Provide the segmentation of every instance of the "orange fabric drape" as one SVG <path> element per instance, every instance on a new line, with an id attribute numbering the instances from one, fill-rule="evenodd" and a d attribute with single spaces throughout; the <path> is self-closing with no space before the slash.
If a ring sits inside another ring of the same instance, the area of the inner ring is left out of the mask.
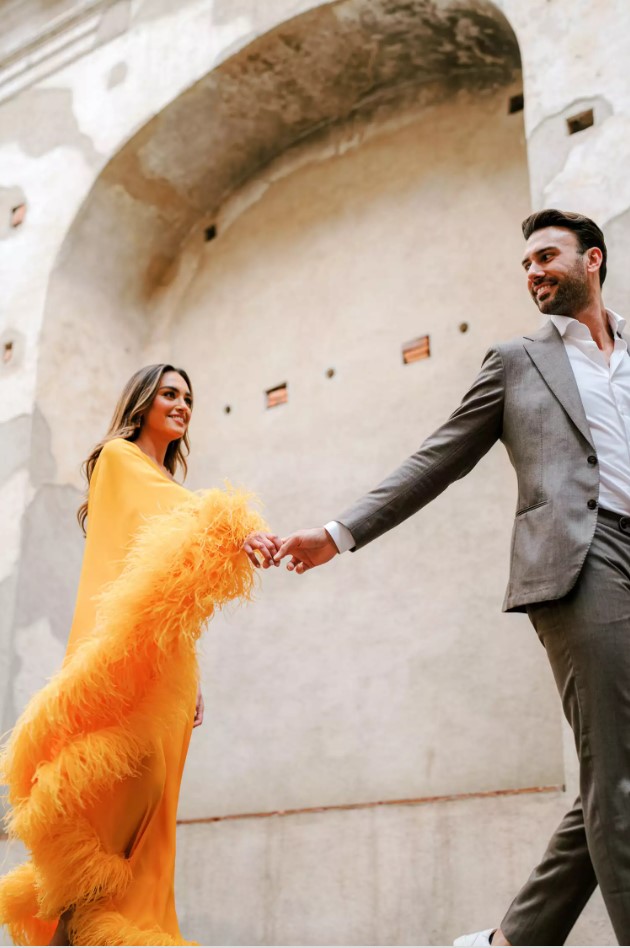
<path id="1" fill-rule="evenodd" d="M 197 682 L 195 643 L 212 611 L 232 599 L 250 595 L 253 570 L 241 548 L 247 533 L 265 526 L 260 516 L 249 508 L 247 495 L 226 489 L 193 494 L 167 477 L 135 444 L 117 438 L 105 445 L 95 468 L 90 486 L 86 545 L 75 613 L 62 670 L 32 699 L 19 720 L 2 755 L 2 775 L 9 789 L 8 833 L 22 840 L 31 852 L 31 861 L 0 879 L 0 918 L 18 944 L 41 944 L 50 939 L 60 913 L 72 908 L 71 932 L 74 943 L 94 945 L 185 944 L 178 925 L 173 894 L 176 815 L 180 783 L 192 726 Z"/>

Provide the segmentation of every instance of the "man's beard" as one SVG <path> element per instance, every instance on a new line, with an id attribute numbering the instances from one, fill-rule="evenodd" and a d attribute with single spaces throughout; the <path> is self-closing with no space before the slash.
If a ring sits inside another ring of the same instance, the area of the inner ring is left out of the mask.
<path id="1" fill-rule="evenodd" d="M 579 262 L 561 281 L 554 284 L 555 290 L 548 299 L 541 301 L 534 295 L 534 300 L 541 313 L 568 316 L 572 316 L 576 313 L 582 311 L 589 303 L 589 286 Z"/>

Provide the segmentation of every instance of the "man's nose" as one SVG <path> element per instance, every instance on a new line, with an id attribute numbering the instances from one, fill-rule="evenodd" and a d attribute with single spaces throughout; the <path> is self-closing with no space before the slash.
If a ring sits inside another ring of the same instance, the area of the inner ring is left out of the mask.
<path id="1" fill-rule="evenodd" d="M 539 281 L 544 275 L 544 269 L 538 264 L 534 261 L 532 261 L 527 272 L 528 282 L 533 283 Z"/>

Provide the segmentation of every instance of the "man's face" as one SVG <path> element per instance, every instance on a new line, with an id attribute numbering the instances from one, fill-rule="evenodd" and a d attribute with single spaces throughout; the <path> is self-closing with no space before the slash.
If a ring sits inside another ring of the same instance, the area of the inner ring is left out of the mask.
<path id="1" fill-rule="evenodd" d="M 577 237 L 573 231 L 560 227 L 548 227 L 534 232 L 527 241 L 525 254 L 522 263 L 527 275 L 528 290 L 541 313 L 572 316 L 588 304 L 590 292 L 586 258 L 579 250 Z"/>

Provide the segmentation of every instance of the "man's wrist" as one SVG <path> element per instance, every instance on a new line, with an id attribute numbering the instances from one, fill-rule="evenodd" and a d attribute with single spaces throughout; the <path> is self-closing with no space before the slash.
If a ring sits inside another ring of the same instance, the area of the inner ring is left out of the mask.
<path id="1" fill-rule="evenodd" d="M 339 553 L 343 553 L 349 551 L 355 546 L 355 542 L 350 530 L 338 521 L 329 521 L 324 528 L 337 548 Z"/>

